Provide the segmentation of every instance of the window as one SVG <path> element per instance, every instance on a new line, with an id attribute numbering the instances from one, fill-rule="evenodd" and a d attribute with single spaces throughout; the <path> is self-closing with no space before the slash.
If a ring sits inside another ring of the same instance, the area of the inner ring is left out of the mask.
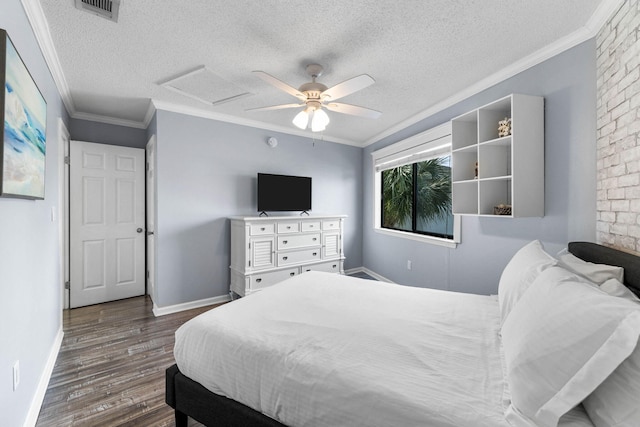
<path id="1" fill-rule="evenodd" d="M 450 127 L 446 124 L 372 153 L 374 163 L 375 231 L 416 240 L 421 240 L 452 247 L 459 241 L 459 217 L 452 215 L 451 192 L 451 146 Z"/>
<path id="2" fill-rule="evenodd" d="M 451 179 L 450 156 L 435 158 L 382 171 L 381 195 L 381 227 L 434 236 L 453 240 L 453 217 L 451 207 Z"/>

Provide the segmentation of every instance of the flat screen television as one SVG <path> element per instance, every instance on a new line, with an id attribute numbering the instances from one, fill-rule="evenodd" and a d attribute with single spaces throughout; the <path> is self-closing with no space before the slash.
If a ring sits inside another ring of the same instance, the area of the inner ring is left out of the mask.
<path id="1" fill-rule="evenodd" d="M 311 177 L 305 177 L 257 173 L 257 209 L 259 212 L 278 211 L 298 211 L 302 212 L 311 210 L 312 190 L 312 181 Z"/>

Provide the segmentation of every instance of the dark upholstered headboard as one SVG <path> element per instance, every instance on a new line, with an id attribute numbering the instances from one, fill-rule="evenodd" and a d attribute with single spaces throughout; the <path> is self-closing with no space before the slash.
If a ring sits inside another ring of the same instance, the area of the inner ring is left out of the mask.
<path id="1" fill-rule="evenodd" d="M 568 249 L 572 254 L 585 261 L 594 263 L 618 266 L 624 268 L 624 277 L 625 285 L 640 297 L 640 257 L 632 254 L 589 242 L 569 242 Z"/>

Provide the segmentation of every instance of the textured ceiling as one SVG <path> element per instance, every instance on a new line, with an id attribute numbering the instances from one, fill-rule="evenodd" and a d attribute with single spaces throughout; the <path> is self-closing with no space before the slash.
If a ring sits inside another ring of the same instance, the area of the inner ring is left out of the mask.
<path id="1" fill-rule="evenodd" d="M 339 100 L 381 111 L 381 118 L 373 120 L 329 112 L 331 122 L 324 133 L 325 139 L 361 145 L 373 141 L 432 107 L 515 63 L 583 30 L 601 4 L 600 0 L 414 0 L 369 1 L 321 0 L 315 2 L 296 0 L 189 0 L 122 0 L 117 24 L 74 8 L 74 0 L 39 0 L 72 101 L 72 116 L 100 118 L 144 125 L 151 100 L 177 111 L 200 111 L 213 117 L 301 134 L 290 122 L 297 110 L 249 112 L 245 109 L 297 101 L 253 75 L 252 70 L 262 70 L 295 87 L 309 81 L 303 67 L 315 61 L 326 68 L 319 81 L 330 86 L 365 72 L 376 80 L 376 84 Z M 211 92 L 223 80 L 235 89 L 224 91 L 251 94 L 216 105 L 211 105 L 169 89 L 160 84 L 204 66 L 216 80 L 202 89 Z"/>

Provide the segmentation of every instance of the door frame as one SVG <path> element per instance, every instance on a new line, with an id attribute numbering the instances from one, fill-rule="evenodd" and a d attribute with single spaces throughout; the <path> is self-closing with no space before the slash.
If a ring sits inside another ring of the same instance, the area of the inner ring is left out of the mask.
<path id="1" fill-rule="evenodd" d="M 59 248 L 60 278 L 62 309 L 68 309 L 70 304 L 69 273 L 70 254 L 69 239 L 69 166 L 68 162 L 70 141 L 70 134 L 62 118 L 59 118 L 58 129 L 58 211 L 59 233 Z"/>
<path id="2" fill-rule="evenodd" d="M 155 307 L 157 302 L 157 285 L 156 281 L 157 277 L 156 273 L 157 257 L 157 194 L 157 155 L 157 141 L 155 133 L 151 137 L 145 147 L 146 167 L 145 175 L 146 203 L 145 211 L 146 213 L 146 252 L 145 256 L 146 262 L 146 292 L 151 298 Z M 153 218 L 153 230 L 149 226 L 149 217 Z M 154 175 L 153 180 L 150 179 L 149 174 L 150 169 L 154 171 Z M 151 240 L 151 245 L 148 241 Z"/>

